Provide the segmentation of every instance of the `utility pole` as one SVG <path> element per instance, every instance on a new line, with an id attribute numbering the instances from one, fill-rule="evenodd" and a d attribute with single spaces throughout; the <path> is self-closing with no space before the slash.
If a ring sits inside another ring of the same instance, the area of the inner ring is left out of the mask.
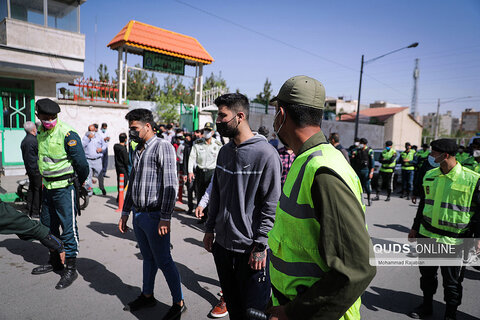
<path id="1" fill-rule="evenodd" d="M 415 59 L 415 68 L 413 73 L 414 83 L 412 98 L 411 105 L 411 114 L 415 117 L 417 116 L 417 112 L 418 94 L 418 86 L 419 70 L 419 66 L 418 68 L 419 62 L 419 58 Z"/>
<path id="2" fill-rule="evenodd" d="M 434 140 L 437 140 L 439 131 L 439 119 L 440 113 L 439 115 L 440 105 L 440 99 L 438 99 L 437 108 L 436 118 L 435 123 L 435 129 Z"/>

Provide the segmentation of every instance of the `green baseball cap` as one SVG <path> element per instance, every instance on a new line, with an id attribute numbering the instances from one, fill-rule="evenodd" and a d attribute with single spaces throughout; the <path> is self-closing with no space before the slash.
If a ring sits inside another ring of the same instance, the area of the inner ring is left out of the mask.
<path id="1" fill-rule="evenodd" d="M 288 104 L 308 106 L 314 108 L 323 109 L 325 102 L 325 87 L 317 80 L 307 76 L 300 75 L 292 77 L 285 82 L 280 89 L 277 96 L 270 100 L 271 103 L 279 100 Z"/>

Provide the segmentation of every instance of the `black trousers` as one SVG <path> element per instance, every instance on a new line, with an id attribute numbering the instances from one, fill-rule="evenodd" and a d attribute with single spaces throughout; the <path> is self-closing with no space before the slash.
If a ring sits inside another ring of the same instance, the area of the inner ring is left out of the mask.
<path id="1" fill-rule="evenodd" d="M 41 202 L 42 196 L 41 198 L 42 188 L 42 175 L 28 175 L 29 179 L 29 188 L 27 194 L 27 201 L 28 213 L 31 218 L 34 215 L 39 216 L 40 212 Z"/>
<path id="2" fill-rule="evenodd" d="M 394 173 L 392 172 L 384 172 L 380 171 L 379 173 L 378 180 L 376 184 L 376 192 L 378 195 L 381 189 L 386 189 L 388 193 L 388 195 L 390 195 L 393 189 L 393 185 Z"/>
<path id="3" fill-rule="evenodd" d="M 441 266 L 440 268 L 442 273 L 444 293 L 444 300 L 448 305 L 457 306 L 461 305 L 463 287 L 462 286 L 463 279 L 464 277 L 465 267 L 455 266 Z M 425 298 L 428 300 L 432 298 L 436 291 L 438 286 L 437 272 L 439 267 L 437 266 L 420 266 L 419 268 L 421 273 L 420 286 Z"/>
<path id="4" fill-rule="evenodd" d="M 193 203 L 195 187 L 195 180 L 194 180 L 191 182 L 187 181 L 185 184 L 185 186 L 187 190 L 188 205 L 189 211 L 193 211 L 194 209 L 194 203 Z M 198 199 L 197 203 L 199 201 Z"/>
<path id="5" fill-rule="evenodd" d="M 198 168 L 195 171 L 195 179 L 196 191 L 197 203 L 199 202 L 205 193 L 208 186 L 214 173 L 214 169 L 209 170 L 205 170 Z M 203 211 L 205 219 L 207 218 L 208 210 L 208 206 Z"/>
<path id="6" fill-rule="evenodd" d="M 237 253 L 226 249 L 215 242 L 212 249 L 217 271 L 229 314 L 231 320 L 241 319 L 249 320 L 246 316 L 246 311 L 249 307 L 264 311 L 266 309 L 270 296 L 271 286 L 269 272 L 269 259 L 267 255 L 266 269 L 262 270 L 253 270 L 248 264 L 250 253 Z"/>

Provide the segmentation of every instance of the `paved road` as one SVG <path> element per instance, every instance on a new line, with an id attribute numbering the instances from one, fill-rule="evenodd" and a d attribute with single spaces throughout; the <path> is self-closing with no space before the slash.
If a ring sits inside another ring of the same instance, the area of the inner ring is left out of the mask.
<path id="1" fill-rule="evenodd" d="M 141 293 L 141 257 L 132 231 L 123 236 L 117 229 L 119 215 L 116 211 L 113 194 L 105 196 L 92 196 L 90 205 L 78 220 L 80 240 L 80 254 L 78 258 L 79 277 L 71 287 L 61 291 L 53 289 L 60 276 L 53 273 L 35 276 L 30 274 L 31 268 L 46 261 L 46 249 L 37 242 L 30 243 L 19 240 L 16 236 L 0 236 L 0 276 L 2 280 L 0 306 L 0 319 L 158 319 L 166 312 L 172 300 L 162 274 L 158 274 L 154 295 L 159 302 L 155 308 L 133 314 L 122 310 L 125 304 Z M 195 218 L 179 211 L 174 214 L 172 229 L 173 256 L 181 273 L 184 293 L 188 309 L 181 319 L 205 319 L 212 305 L 216 303 L 219 286 L 212 256 L 202 248 L 202 231 L 196 223 Z M 364 319 L 408 319 L 405 313 L 421 301 L 418 269 L 414 267 L 380 267 L 376 277 L 364 295 L 362 313 Z M 393 198 L 391 202 L 377 201 L 366 211 L 370 234 L 375 238 L 405 237 L 414 215 L 416 208 L 405 200 Z M 480 272 L 470 269 L 466 272 L 464 284 L 464 302 L 460 308 L 459 319 L 479 319 L 480 309 Z M 443 294 L 441 288 L 435 297 L 435 319 L 443 316 Z"/>

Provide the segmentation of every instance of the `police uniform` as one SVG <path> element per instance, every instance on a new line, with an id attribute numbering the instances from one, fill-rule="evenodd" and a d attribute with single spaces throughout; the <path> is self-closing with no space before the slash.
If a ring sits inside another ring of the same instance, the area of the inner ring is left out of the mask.
<path id="1" fill-rule="evenodd" d="M 195 173 L 196 196 L 198 201 L 203 197 L 213 175 L 216 165 L 217 156 L 222 146 L 221 142 L 216 139 L 212 136 L 209 144 L 207 141 L 209 139 L 202 138 L 195 141 L 190 153 L 188 163 L 188 173 Z M 204 131 L 213 130 L 213 125 L 210 121 L 205 124 Z M 202 220 L 207 219 L 206 211 L 204 208 L 204 216 Z"/>
<path id="2" fill-rule="evenodd" d="M 68 286 L 77 278 L 76 265 L 76 257 L 78 253 L 78 230 L 76 222 L 77 208 L 76 191 L 73 184 L 76 175 L 81 186 L 88 175 L 89 169 L 80 138 L 73 128 L 57 118 L 54 127 L 47 130 L 45 122 L 37 133 L 39 156 L 38 162 L 40 172 L 43 177 L 44 190 L 42 202 L 41 221 L 45 226 L 49 227 L 52 234 L 58 237 L 64 242 L 66 257 L 66 267 L 56 288 L 62 289 Z M 36 104 L 38 115 L 55 115 L 59 113 L 60 109 L 57 103 L 49 99 L 40 99 Z M 64 268 L 59 262 L 58 255 L 51 254 L 49 264 L 35 268 L 31 273 L 40 274 Z M 60 227 L 63 232 L 60 234 Z"/>
<path id="3" fill-rule="evenodd" d="M 429 238 L 436 239 L 436 242 L 457 246 L 462 244 L 465 238 L 480 237 L 480 193 L 479 174 L 457 163 L 446 175 L 439 166 L 427 172 L 424 177 L 423 182 L 425 197 L 421 199 L 412 229 L 417 231 L 418 238 Z M 441 266 L 444 290 L 444 299 L 447 305 L 445 319 L 455 319 L 456 308 L 460 305 L 462 296 L 462 284 L 465 267 L 459 266 Z M 423 317 L 432 314 L 432 301 L 438 285 L 437 274 L 438 266 L 420 266 L 420 286 L 423 292 L 424 301 L 422 305 L 414 310 L 411 314 L 412 317 Z M 448 139 L 440 139 L 431 142 L 432 150 L 443 153 L 454 154 L 457 150 L 457 146 L 454 140 Z"/>
<path id="4" fill-rule="evenodd" d="M 341 152 L 327 142 L 321 130 L 308 139 L 298 151 L 286 179 L 276 211 L 273 229 L 268 233 L 268 244 L 270 248 L 270 276 L 272 287 L 272 306 L 283 306 L 288 319 L 360 319 L 360 297 L 372 279 L 376 269 L 369 264 L 369 252 L 373 249 L 365 224 L 365 207 L 362 203 L 362 187 L 358 177 Z M 298 76 L 290 79 L 283 85 L 277 97 L 279 101 L 288 104 L 301 105 L 319 109 L 324 108 L 325 94 L 323 86 L 317 80 L 304 76 Z M 279 130 L 279 134 L 288 135 L 284 130 Z M 340 255 L 337 248 L 342 248 Z"/>
<path id="5" fill-rule="evenodd" d="M 400 198 L 406 197 L 408 201 L 410 198 L 410 194 L 413 190 L 413 186 L 414 174 L 415 167 L 413 162 L 415 154 L 414 150 L 410 148 L 407 152 L 407 150 L 403 151 L 400 155 L 402 174 L 402 190 Z M 406 147 L 411 145 L 407 141 Z"/>
<path id="6" fill-rule="evenodd" d="M 379 161 L 381 164 L 379 175 L 379 179 L 377 183 L 376 194 L 375 200 L 379 200 L 379 196 L 380 188 L 387 189 L 387 197 L 384 201 L 390 201 L 390 196 L 393 189 L 394 170 L 395 170 L 397 154 L 396 150 L 392 148 L 392 141 L 386 141 L 386 148 L 382 152 Z"/>
<path id="7" fill-rule="evenodd" d="M 371 197 L 371 180 L 369 176 L 371 171 L 373 173 L 374 163 L 374 153 L 372 149 L 366 145 L 369 142 L 364 138 L 360 139 L 360 144 L 364 144 L 364 148 L 358 148 L 353 152 L 352 157 L 352 165 L 355 171 L 360 179 L 363 189 L 367 194 L 368 205 L 370 206 L 371 202 L 370 195 Z"/>

